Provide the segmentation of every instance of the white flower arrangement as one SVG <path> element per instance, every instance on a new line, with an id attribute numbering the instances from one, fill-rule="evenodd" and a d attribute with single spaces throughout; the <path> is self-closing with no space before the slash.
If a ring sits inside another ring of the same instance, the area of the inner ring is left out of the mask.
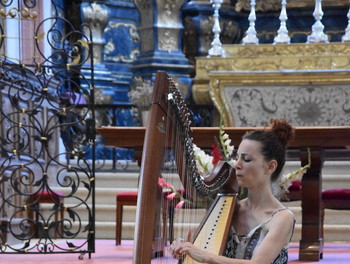
<path id="1" fill-rule="evenodd" d="M 217 140 L 217 143 L 212 145 L 212 151 L 210 156 L 204 151 L 193 144 L 193 149 L 196 160 L 197 167 L 200 174 L 205 177 L 205 176 L 209 175 L 214 168 L 218 161 L 223 160 L 228 162 L 234 165 L 234 159 L 232 159 L 232 155 L 235 147 L 231 144 L 231 140 L 228 134 L 224 132 L 223 125 L 221 124 L 219 132 L 219 140 Z"/>
<path id="2" fill-rule="evenodd" d="M 234 150 L 234 146 L 232 145 L 231 144 L 231 139 L 230 139 L 228 134 L 224 132 L 223 125 L 220 125 L 219 135 L 220 144 L 222 147 L 223 154 L 224 158 L 223 159 L 228 162 L 234 165 L 235 162 L 233 158 L 232 160 L 232 155 Z"/>
<path id="3" fill-rule="evenodd" d="M 279 181 L 275 184 L 274 183 L 272 187 L 274 195 L 279 199 L 287 199 L 287 195 L 289 191 L 289 187 L 291 186 L 293 181 L 301 181 L 304 173 L 311 167 L 311 153 L 309 148 L 308 150 L 308 164 L 294 171 L 287 174 L 281 176 Z"/>
<path id="4" fill-rule="evenodd" d="M 149 110 L 152 102 L 153 85 L 151 81 L 145 80 L 144 80 L 140 77 L 135 77 L 134 79 L 134 83 L 128 95 L 130 97 L 130 101 L 135 105 L 142 111 Z"/>
<path id="5" fill-rule="evenodd" d="M 194 154 L 196 158 L 196 164 L 200 175 L 209 175 L 212 170 L 213 170 L 214 166 L 212 162 L 213 160 L 213 156 L 211 156 L 205 153 L 202 149 L 198 148 L 195 144 L 193 144 L 193 148 Z"/>

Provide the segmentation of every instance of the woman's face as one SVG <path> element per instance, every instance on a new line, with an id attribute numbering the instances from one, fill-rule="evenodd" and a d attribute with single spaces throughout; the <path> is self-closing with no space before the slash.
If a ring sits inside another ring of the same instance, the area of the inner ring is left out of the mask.
<path id="1" fill-rule="evenodd" d="M 256 186 L 260 186 L 262 183 L 266 183 L 268 177 L 268 164 L 261 153 L 261 143 L 257 141 L 245 139 L 240 143 L 237 153 L 237 159 L 235 164 L 237 181 L 241 187 L 252 188 Z"/>

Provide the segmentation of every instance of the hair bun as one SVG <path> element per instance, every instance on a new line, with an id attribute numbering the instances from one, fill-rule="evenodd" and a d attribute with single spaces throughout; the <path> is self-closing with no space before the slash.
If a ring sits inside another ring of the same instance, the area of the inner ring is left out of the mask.
<path id="1" fill-rule="evenodd" d="M 280 119 L 272 119 L 270 120 L 271 128 L 272 132 L 276 134 L 280 141 L 285 147 L 289 141 L 294 138 L 294 128 L 290 125 L 286 119 L 282 118 Z"/>

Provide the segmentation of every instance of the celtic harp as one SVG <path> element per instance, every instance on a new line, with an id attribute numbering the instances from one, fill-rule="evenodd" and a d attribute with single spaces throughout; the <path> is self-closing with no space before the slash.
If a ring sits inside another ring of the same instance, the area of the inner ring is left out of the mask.
<path id="1" fill-rule="evenodd" d="M 165 151 L 168 149 L 172 149 L 178 175 L 189 199 L 199 197 L 203 200 L 216 197 L 212 203 L 199 227 L 193 235 L 193 242 L 199 247 L 218 254 L 222 254 L 227 240 L 227 236 L 232 219 L 237 198 L 238 188 L 233 168 L 227 162 L 221 162 L 214 169 L 210 176 L 203 179 L 198 172 L 194 155 L 190 124 L 189 111 L 180 93 L 167 73 L 163 71 L 158 71 L 155 80 L 151 107 L 147 124 L 143 148 L 137 206 L 133 254 L 133 264 L 150 264 L 156 253 L 164 250 L 165 242 L 159 239 L 160 235 L 157 226 L 160 222 L 161 201 L 163 197 L 161 190 L 158 186 L 158 179 L 162 173 Z M 187 257 L 181 263 L 196 263 Z M 157 245 L 161 245 L 159 250 Z"/>

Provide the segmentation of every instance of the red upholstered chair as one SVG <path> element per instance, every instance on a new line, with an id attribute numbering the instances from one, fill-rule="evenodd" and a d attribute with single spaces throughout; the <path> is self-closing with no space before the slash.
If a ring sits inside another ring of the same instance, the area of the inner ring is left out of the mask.
<path id="1" fill-rule="evenodd" d="M 168 191 L 163 193 L 164 195 L 165 200 L 163 206 L 163 233 L 166 234 L 165 230 L 166 224 L 166 217 L 168 217 L 169 221 L 168 233 L 167 234 L 166 240 L 168 240 L 171 244 L 174 239 L 175 239 L 174 234 L 174 223 L 175 209 L 179 202 L 180 202 L 180 198 L 177 197 L 168 199 L 168 195 L 172 192 Z M 186 202 L 178 209 L 186 208 L 187 209 L 204 209 L 204 203 L 203 206 L 193 204 Z M 189 199 L 186 195 L 186 191 L 183 189 L 178 189 L 177 192 L 185 199 Z"/>
<path id="2" fill-rule="evenodd" d="M 136 206 L 137 204 L 138 192 L 121 192 L 116 195 L 116 245 L 121 245 L 122 229 L 123 206 Z"/>
<path id="3" fill-rule="evenodd" d="M 324 235 L 324 231 L 323 226 L 324 221 L 325 209 L 338 210 L 350 210 L 350 189 L 329 189 L 331 190 L 326 190 L 322 191 L 322 195 L 321 220 L 321 224 L 322 232 L 321 230 L 322 237 L 323 239 Z"/>
<path id="4" fill-rule="evenodd" d="M 122 229 L 123 207 L 126 206 L 137 206 L 138 192 L 121 192 L 116 195 L 116 235 L 115 233 L 116 239 L 116 245 L 121 245 Z M 165 233 L 166 221 L 167 213 L 165 212 L 168 212 L 169 224 L 169 233 L 172 235 L 170 236 L 172 239 L 173 229 L 173 216 L 174 208 L 170 205 L 174 203 L 172 203 L 168 202 L 167 197 L 171 192 L 172 191 L 167 191 L 163 193 L 164 201 L 163 206 L 163 213 L 162 218 L 164 230 L 163 228 L 164 235 Z M 178 189 L 178 192 L 182 193 L 182 191 Z"/>
<path id="5" fill-rule="evenodd" d="M 293 181 L 291 185 L 288 189 L 289 192 L 287 194 L 287 201 L 297 201 L 301 200 L 301 181 Z"/>
<path id="6" fill-rule="evenodd" d="M 38 223 L 39 219 L 39 213 L 37 210 L 35 215 L 35 219 L 33 218 L 34 210 L 31 210 L 31 208 L 35 208 L 37 206 L 41 207 L 40 206 L 40 204 L 47 203 L 57 204 L 59 208 L 63 208 L 64 204 L 64 193 L 57 191 L 48 191 L 44 190 L 46 191 L 39 191 L 30 196 L 29 197 L 26 202 L 26 203 L 28 210 L 28 218 L 31 219 L 35 220 L 35 223 Z M 57 222 L 60 215 L 60 219 L 64 219 L 64 210 L 60 210 L 55 212 L 55 222 Z M 57 238 L 57 228 L 55 231 L 55 236 L 53 237 Z M 63 225 L 61 225 L 62 230 L 61 230 L 63 233 Z M 35 235 L 38 236 L 37 232 Z"/>

